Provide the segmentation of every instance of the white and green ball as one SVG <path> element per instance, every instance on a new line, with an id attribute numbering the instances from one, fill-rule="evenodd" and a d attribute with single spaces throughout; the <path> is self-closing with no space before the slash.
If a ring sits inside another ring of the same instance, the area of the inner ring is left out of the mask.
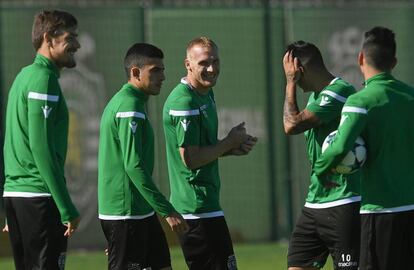
<path id="1" fill-rule="evenodd" d="M 335 167 L 335 171 L 340 174 L 350 174 L 360 169 L 366 160 L 367 156 L 366 146 L 364 141 L 361 137 L 357 137 L 357 138 L 352 148 L 346 155 L 342 161 Z M 322 146 L 322 153 L 330 146 L 334 139 L 337 133 L 337 129 L 328 135 L 325 139 Z"/>

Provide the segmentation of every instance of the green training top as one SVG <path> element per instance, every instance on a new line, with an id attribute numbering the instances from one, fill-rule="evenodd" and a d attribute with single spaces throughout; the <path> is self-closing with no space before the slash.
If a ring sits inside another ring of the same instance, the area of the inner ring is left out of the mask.
<path id="1" fill-rule="evenodd" d="M 67 149 L 68 123 L 68 109 L 58 81 L 59 71 L 55 65 L 47 58 L 38 53 L 33 64 L 23 68 L 14 81 L 9 93 L 6 117 L 6 125 L 4 151 L 5 173 L 6 178 L 3 197 L 45 197 L 52 196 L 59 210 L 62 222 L 67 222 L 79 216 L 78 212 L 72 202 L 67 189 L 64 174 L 64 166 Z"/>
<path id="2" fill-rule="evenodd" d="M 376 213 L 405 211 L 414 209 L 414 172 L 413 167 L 414 145 L 414 89 L 402 82 L 397 80 L 389 73 L 381 73 L 372 77 L 365 82 L 365 88 L 348 98 L 343 108 L 341 122 L 337 135 L 331 145 L 315 164 L 315 171 L 317 175 L 329 174 L 329 169 L 336 165 L 351 147 L 359 135 L 364 138 L 367 148 L 367 160 L 361 169 L 362 173 L 361 182 L 361 192 L 362 198 L 361 213 Z"/>
<path id="3" fill-rule="evenodd" d="M 152 175 L 154 164 L 154 134 L 145 109 L 145 104 L 148 98 L 142 91 L 127 83 L 120 90 L 108 103 L 103 113 L 100 126 L 99 157 L 98 166 L 98 192 L 99 218 L 106 220 L 141 219 L 154 214 L 153 209 L 164 217 L 176 211 L 166 198 L 159 192 L 152 179 Z"/>
<path id="4" fill-rule="evenodd" d="M 215 145 L 218 141 L 217 137 L 218 129 L 218 121 L 216 108 L 213 91 L 211 90 L 205 95 L 201 95 L 191 89 L 190 85 L 183 78 L 180 83 L 175 87 L 166 100 L 163 111 L 163 121 L 166 145 L 167 158 L 171 192 L 171 201 L 174 206 L 186 219 L 218 216 L 223 215 L 219 202 L 220 181 L 218 163 L 217 159 L 199 168 L 192 170 L 186 167 L 181 158 L 179 151 L 180 147 L 195 145 L 202 146 Z"/>
<path id="5" fill-rule="evenodd" d="M 332 174 L 328 176 L 330 181 L 337 183 L 338 187 L 328 189 L 323 186 L 319 178 L 315 173 L 313 169 L 316 161 L 321 154 L 321 150 L 323 142 L 328 135 L 338 127 L 342 108 L 348 96 L 356 92 L 353 86 L 340 78 L 336 78 L 320 92 L 311 94 L 306 109 L 315 114 L 323 123 L 319 126 L 311 129 L 305 132 L 306 142 L 307 140 L 308 157 L 311 164 L 311 181 L 305 207 L 314 208 L 326 208 L 354 202 L 362 200 L 359 195 L 360 175 L 358 172 L 348 175 Z"/>

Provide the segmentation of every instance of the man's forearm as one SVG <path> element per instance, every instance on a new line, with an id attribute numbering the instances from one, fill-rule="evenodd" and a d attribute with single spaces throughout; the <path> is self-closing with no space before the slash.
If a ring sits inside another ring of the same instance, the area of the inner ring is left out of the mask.
<path id="1" fill-rule="evenodd" d="M 233 149 L 232 143 L 227 139 L 223 139 L 214 145 L 204 146 L 189 146 L 180 148 L 180 153 L 184 163 L 190 169 L 196 169 L 209 163 L 215 160 L 224 155 Z"/>
<path id="2" fill-rule="evenodd" d="M 299 111 L 297 103 L 296 94 L 296 83 L 288 83 L 286 87 L 286 93 L 284 107 L 284 125 L 285 133 L 289 135 L 294 135 L 302 133 L 308 130 L 318 126 L 322 123 L 320 119 L 313 113 L 306 109 Z"/>
<path id="3" fill-rule="evenodd" d="M 290 134 L 294 131 L 295 126 L 297 125 L 298 119 L 299 110 L 298 108 L 296 96 L 296 84 L 294 83 L 287 83 L 286 87 L 286 91 L 284 105 L 284 113 L 283 115 L 285 133 Z"/>
<path id="4" fill-rule="evenodd" d="M 143 197 L 151 206 L 155 211 L 163 217 L 165 217 L 176 211 L 171 204 L 159 190 L 155 184 L 153 180 L 151 175 L 140 165 L 138 165 L 142 163 L 137 158 L 136 160 L 137 153 L 135 153 L 135 157 L 130 157 L 127 162 L 125 162 L 126 171 L 129 177 L 139 192 Z"/>

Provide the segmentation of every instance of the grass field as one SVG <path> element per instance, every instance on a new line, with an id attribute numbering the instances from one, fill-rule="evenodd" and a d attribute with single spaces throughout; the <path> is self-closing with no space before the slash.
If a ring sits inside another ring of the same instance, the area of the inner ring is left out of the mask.
<path id="1" fill-rule="evenodd" d="M 286 256 L 287 244 L 271 243 L 266 244 L 239 244 L 235 246 L 238 268 L 240 270 L 249 270 L 253 269 L 258 270 L 282 270 L 286 269 Z M 77 252 L 69 252 L 65 270 L 106 270 L 106 258 L 103 251 L 93 252 Z M 173 267 L 176 270 L 183 270 L 187 269 L 180 248 L 174 247 L 171 252 Z M 0 258 L 0 270 L 14 270 L 14 265 L 11 258 Z M 323 270 L 332 270 L 333 268 L 330 259 Z"/>

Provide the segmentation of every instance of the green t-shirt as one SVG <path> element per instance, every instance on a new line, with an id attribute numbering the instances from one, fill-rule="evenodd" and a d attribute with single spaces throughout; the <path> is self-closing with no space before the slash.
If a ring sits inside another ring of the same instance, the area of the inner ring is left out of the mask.
<path id="1" fill-rule="evenodd" d="M 146 113 L 145 104 L 148 98 L 142 91 L 126 83 L 107 105 L 103 113 L 100 126 L 100 133 L 98 167 L 98 194 L 99 218 L 106 220 L 141 219 L 152 215 L 154 210 L 164 217 L 172 213 L 174 209 L 165 197 L 159 192 L 152 179 L 152 175 L 154 164 L 154 134 Z"/>
<path id="2" fill-rule="evenodd" d="M 5 175 L 4 197 L 52 197 L 60 212 L 62 222 L 67 222 L 80 215 L 71 200 L 66 185 L 64 174 L 64 164 L 66 160 L 68 128 L 69 119 L 67 106 L 58 81 L 59 71 L 55 65 L 47 58 L 39 54 L 37 54 L 33 64 L 23 68 L 14 81 L 9 93 L 7 107 L 4 151 Z"/>
<path id="3" fill-rule="evenodd" d="M 205 95 L 201 95 L 191 89 L 184 79 L 173 90 L 168 97 L 165 103 L 163 111 L 163 121 L 166 145 L 167 158 L 171 192 L 171 202 L 178 211 L 183 214 L 205 214 L 213 212 L 220 213 L 221 209 L 219 202 L 220 180 L 219 175 L 218 160 L 215 160 L 199 168 L 192 170 L 186 167 L 181 158 L 179 151 L 180 147 L 195 145 L 202 146 L 215 145 L 218 141 L 217 137 L 218 129 L 218 121 L 216 107 L 212 89 Z"/>
<path id="4" fill-rule="evenodd" d="M 352 146 L 357 136 L 361 136 L 365 141 L 367 149 L 367 159 L 361 170 L 362 174 L 361 181 L 361 192 L 362 198 L 361 213 L 377 213 L 405 211 L 414 209 L 414 173 L 412 160 L 414 155 L 414 89 L 402 82 L 397 80 L 389 73 L 381 73 L 372 77 L 365 82 L 365 88 L 347 99 L 342 112 L 341 124 L 338 129 L 338 133 L 333 142 L 315 164 L 315 171 L 317 175 L 329 175 L 329 169 L 336 165 Z"/>
<path id="5" fill-rule="evenodd" d="M 307 140 L 308 157 L 311 164 L 311 181 L 305 206 L 311 208 L 326 208 L 345 204 L 361 200 L 359 195 L 360 175 L 358 172 L 348 175 L 329 175 L 329 180 L 340 185 L 337 187 L 328 189 L 323 186 L 319 178 L 315 173 L 313 169 L 316 161 L 321 154 L 321 150 L 323 142 L 329 133 L 330 133 L 338 128 L 342 107 L 349 96 L 355 93 L 354 87 L 340 78 L 336 78 L 320 92 L 311 94 L 306 109 L 312 112 L 322 121 L 321 125 L 305 132 L 306 142 Z"/>

